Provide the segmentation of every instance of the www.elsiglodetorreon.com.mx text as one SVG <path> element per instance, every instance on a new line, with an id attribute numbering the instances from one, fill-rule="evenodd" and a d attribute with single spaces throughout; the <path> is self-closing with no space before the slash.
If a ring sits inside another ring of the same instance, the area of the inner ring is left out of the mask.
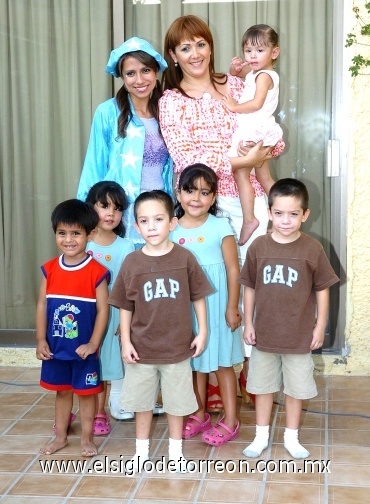
<path id="1" fill-rule="evenodd" d="M 111 458 L 105 455 L 103 458 L 92 461 L 84 460 L 62 459 L 38 460 L 42 473 L 69 473 L 80 474 L 84 473 L 91 474 L 119 474 L 130 476 L 137 474 L 151 474 L 155 473 L 162 474 L 179 472 L 178 468 L 180 467 L 180 472 L 199 473 L 233 473 L 249 474 L 262 473 L 294 473 L 298 474 L 313 473 L 330 473 L 331 460 L 312 460 L 306 459 L 299 463 L 293 460 L 258 460 L 251 463 L 247 460 L 217 460 L 207 459 L 193 460 L 181 458 L 177 461 L 169 460 L 164 456 L 158 459 L 145 461 L 138 473 L 134 471 L 132 461 L 126 459 L 122 456 Z"/>

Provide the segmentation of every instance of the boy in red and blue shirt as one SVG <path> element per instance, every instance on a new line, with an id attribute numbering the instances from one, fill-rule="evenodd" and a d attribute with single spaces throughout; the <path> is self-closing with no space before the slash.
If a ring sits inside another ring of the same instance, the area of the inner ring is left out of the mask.
<path id="1" fill-rule="evenodd" d="M 98 357 L 98 349 L 108 321 L 109 309 L 107 303 L 108 293 L 109 271 L 85 252 L 87 242 L 98 223 L 99 218 L 93 206 L 75 199 L 60 203 L 54 210 L 51 217 L 57 245 L 63 254 L 47 262 L 41 267 L 43 274 L 36 312 L 36 334 L 37 344 L 36 355 L 42 362 L 40 385 L 46 389 L 56 391 L 55 414 L 55 439 L 39 450 L 44 454 L 51 454 L 67 446 L 67 434 L 71 413 L 74 393 L 78 396 L 82 428 L 81 443 L 83 457 L 97 455 L 97 449 L 93 441 L 93 426 L 95 414 L 95 395 L 100 392 L 100 369 Z"/>

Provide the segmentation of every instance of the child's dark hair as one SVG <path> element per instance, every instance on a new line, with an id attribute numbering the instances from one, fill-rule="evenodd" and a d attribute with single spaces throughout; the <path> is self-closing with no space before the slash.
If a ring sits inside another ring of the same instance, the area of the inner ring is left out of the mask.
<path id="1" fill-rule="evenodd" d="M 217 192 L 217 177 L 214 171 L 206 165 L 201 163 L 194 163 L 196 164 L 190 165 L 183 170 L 178 181 L 178 191 L 182 190 L 187 191 L 196 188 L 194 184 L 195 181 L 201 178 L 206 182 L 210 189 L 210 192 L 216 196 Z M 178 200 L 175 205 L 175 216 L 180 219 L 185 213 Z M 209 209 L 208 213 L 215 215 L 217 214 L 217 205 L 216 200 Z"/>
<path id="2" fill-rule="evenodd" d="M 163 204 L 170 219 L 171 220 L 174 216 L 174 204 L 171 197 L 164 191 L 160 190 L 154 190 L 150 191 L 147 191 L 140 194 L 136 199 L 134 205 L 134 215 L 136 223 L 137 221 L 137 210 L 140 204 L 147 201 L 157 201 Z"/>
<path id="3" fill-rule="evenodd" d="M 241 45 L 243 51 L 245 46 L 249 43 L 254 46 L 269 46 L 274 48 L 279 46 L 279 39 L 278 35 L 274 29 L 269 26 L 265 24 L 258 24 L 250 27 L 243 35 Z"/>
<path id="4" fill-rule="evenodd" d="M 113 181 L 101 181 L 92 186 L 89 191 L 86 198 L 86 202 L 94 205 L 99 202 L 104 205 L 109 205 L 108 197 L 117 208 L 117 209 L 123 212 L 128 208 L 128 200 L 124 190 L 119 184 Z M 125 235 L 126 230 L 122 220 L 121 220 L 118 226 L 112 230 L 115 234 L 123 238 Z"/>
<path id="5" fill-rule="evenodd" d="M 99 217 L 93 205 L 90 204 L 77 199 L 71 199 L 61 202 L 56 206 L 51 215 L 52 228 L 55 234 L 56 233 L 57 227 L 62 224 L 70 226 L 75 225 L 85 230 L 86 234 L 88 235 L 95 229 L 99 222 Z"/>
<path id="6" fill-rule="evenodd" d="M 309 196 L 308 191 L 304 183 L 296 179 L 290 178 L 281 179 L 274 183 L 270 190 L 268 198 L 268 205 L 270 210 L 274 202 L 275 197 L 282 197 L 291 196 L 300 199 L 302 209 L 303 209 L 304 214 L 307 210 L 309 205 Z"/>

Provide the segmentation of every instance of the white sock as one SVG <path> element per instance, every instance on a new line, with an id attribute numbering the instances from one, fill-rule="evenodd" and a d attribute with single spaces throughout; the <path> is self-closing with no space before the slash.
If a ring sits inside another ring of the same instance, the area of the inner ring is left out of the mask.
<path id="1" fill-rule="evenodd" d="M 117 411 L 121 409 L 119 403 L 123 383 L 123 379 L 120 379 L 116 380 L 111 380 L 111 385 L 109 397 L 109 402 L 110 406 L 112 409 Z"/>
<path id="2" fill-rule="evenodd" d="M 267 448 L 269 440 L 269 425 L 263 426 L 256 425 L 256 435 L 252 443 L 246 447 L 243 453 L 247 457 L 254 458 L 259 457 L 264 449 Z"/>
<path id="3" fill-rule="evenodd" d="M 132 473 L 132 474 L 137 473 L 141 471 L 145 462 L 149 459 L 149 439 L 141 440 L 143 439 L 136 439 L 136 452 L 134 456 L 130 460 L 126 462 L 127 466 L 127 472 Z"/>
<path id="4" fill-rule="evenodd" d="M 190 464 L 184 457 L 182 451 L 182 439 L 179 440 L 175 439 L 169 438 L 169 461 L 173 461 L 175 463 L 176 473 L 184 473 L 188 472 L 186 467 Z M 173 464 L 170 466 L 173 467 Z"/>
<path id="5" fill-rule="evenodd" d="M 284 437 L 284 447 L 290 454 L 293 458 L 302 459 L 306 458 L 311 454 L 299 443 L 298 436 L 298 429 L 293 429 L 285 428 Z"/>
<path id="6" fill-rule="evenodd" d="M 110 395 L 114 395 L 116 394 L 120 395 L 123 384 L 123 378 L 120 379 L 112 380 L 111 379 Z"/>

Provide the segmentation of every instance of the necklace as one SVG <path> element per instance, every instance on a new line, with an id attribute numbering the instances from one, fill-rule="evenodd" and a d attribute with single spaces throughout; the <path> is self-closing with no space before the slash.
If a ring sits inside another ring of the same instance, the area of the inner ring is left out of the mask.
<path id="1" fill-rule="evenodd" d="M 199 88 L 193 85 L 186 80 L 184 79 L 182 80 L 185 82 L 191 87 L 203 93 L 202 98 L 202 99 L 206 100 L 210 100 L 212 97 L 210 93 L 206 91 L 206 90 L 211 82 L 211 80 L 210 79 L 205 89 Z"/>

